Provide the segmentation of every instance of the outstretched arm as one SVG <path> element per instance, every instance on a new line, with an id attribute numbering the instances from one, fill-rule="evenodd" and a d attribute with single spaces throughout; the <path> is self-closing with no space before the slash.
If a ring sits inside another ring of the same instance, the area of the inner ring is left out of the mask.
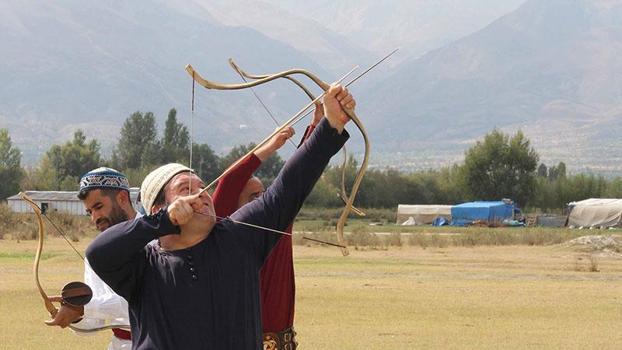
<path id="1" fill-rule="evenodd" d="M 340 86 L 335 86 L 330 89 L 325 98 L 325 111 L 326 117 L 318 126 L 309 140 L 302 145 L 287 162 L 273 183 L 259 200 L 251 202 L 232 215 L 232 219 L 283 231 L 293 221 L 304 201 L 319 178 L 331 157 L 341 148 L 349 136 L 343 129 L 345 124 L 349 119 L 341 109 L 343 100 L 343 105 L 354 106 L 354 101 L 347 91 Z M 242 240 L 250 241 L 250 248 L 257 250 L 257 257 L 263 260 L 280 236 L 265 230 L 244 227 L 240 226 L 237 230 L 243 235 Z"/>
<path id="2" fill-rule="evenodd" d="M 292 128 L 288 128 L 274 136 L 270 141 L 246 158 L 219 180 L 217 187 L 212 196 L 215 211 L 217 216 L 221 217 L 225 217 L 230 215 L 238 209 L 238 199 L 247 182 L 263 161 L 267 159 L 279 149 L 283 146 L 287 139 L 291 138 L 295 132 Z"/>

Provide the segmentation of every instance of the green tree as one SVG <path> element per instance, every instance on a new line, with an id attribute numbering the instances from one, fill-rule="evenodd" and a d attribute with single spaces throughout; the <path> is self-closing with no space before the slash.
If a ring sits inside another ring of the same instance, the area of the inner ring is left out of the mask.
<path id="1" fill-rule="evenodd" d="M 345 166 L 345 187 L 348 192 L 351 190 L 351 186 L 354 181 L 358 167 L 358 163 L 354 157 L 351 153 L 347 158 Z M 325 171 L 325 175 L 328 181 L 336 188 L 341 189 L 342 185 L 342 179 L 344 175 L 343 163 L 338 166 L 329 166 Z M 340 164 L 344 160 L 340 159 Z M 339 153 L 340 158 L 342 153 Z"/>
<path id="2" fill-rule="evenodd" d="M 271 157 L 263 161 L 261 165 L 256 172 L 255 175 L 259 177 L 266 186 L 274 180 L 285 163 L 278 154 L 274 153 Z M 223 171 L 236 161 L 238 159 L 243 156 L 256 146 L 253 142 L 247 145 L 240 145 L 235 147 L 226 155 L 220 159 L 220 167 Z"/>
<path id="3" fill-rule="evenodd" d="M 557 166 L 557 177 L 558 179 L 562 179 L 566 178 L 566 166 L 564 162 L 559 162 Z"/>
<path id="4" fill-rule="evenodd" d="M 609 183 L 607 187 L 606 194 L 605 196 L 609 198 L 622 198 L 622 177 L 617 177 L 612 180 Z"/>
<path id="5" fill-rule="evenodd" d="M 34 178 L 38 178 L 40 182 L 36 182 L 36 187 L 42 187 L 42 189 L 61 190 L 74 190 L 78 183 L 79 177 L 88 171 L 100 166 L 101 165 L 100 146 L 97 140 L 93 139 L 88 143 L 82 130 L 78 130 L 74 133 L 73 140 L 62 145 L 53 145 L 46 153 L 40 162 L 40 165 Z M 52 179 L 45 179 L 51 175 Z"/>
<path id="6" fill-rule="evenodd" d="M 222 171 L 220 159 L 213 151 L 208 144 L 199 144 L 193 143 L 192 166 L 199 177 L 207 184 L 220 175 Z"/>
<path id="7" fill-rule="evenodd" d="M 524 207 L 534 194 L 536 189 L 535 172 L 538 162 L 538 153 L 530 146 L 530 142 L 520 130 L 512 138 L 496 129 L 486 135 L 483 142 L 479 141 L 466 152 L 464 168 L 466 185 L 473 199 L 494 200 L 504 198 L 511 198 Z"/>
<path id="8" fill-rule="evenodd" d="M 262 179 L 266 185 L 270 184 L 276 177 L 286 162 L 276 153 L 275 153 L 267 159 L 263 161 L 261 165 L 258 169 L 255 175 Z"/>
<path id="9" fill-rule="evenodd" d="M 558 190 L 560 205 L 564 205 L 570 202 L 582 200 L 595 197 L 602 197 L 608 186 L 606 179 L 602 176 L 598 176 L 591 174 L 577 174 L 558 181 Z"/>
<path id="10" fill-rule="evenodd" d="M 19 149 L 13 146 L 12 142 L 7 129 L 0 129 L 0 200 L 3 200 L 12 195 L 16 194 L 19 190 L 19 184 L 25 174 L 21 166 L 21 153 Z"/>
<path id="11" fill-rule="evenodd" d="M 328 208 L 333 208 L 342 206 L 343 204 L 337 195 L 339 189 L 328 181 L 326 176 L 322 176 L 318 181 L 305 201 L 305 206 Z"/>
<path id="12" fill-rule="evenodd" d="M 177 162 L 182 163 L 186 163 L 189 158 L 189 133 L 186 127 L 182 124 L 178 123 L 176 115 L 177 111 L 173 108 L 169 112 L 165 125 L 164 135 L 160 143 L 162 152 L 161 153 L 161 162 L 164 163 Z"/>
<path id="13" fill-rule="evenodd" d="M 157 132 L 154 114 L 150 112 L 142 113 L 138 110 L 126 119 L 121 130 L 119 141 L 114 151 L 113 158 L 113 166 L 123 170 L 130 169 L 137 169 L 150 166 L 158 163 L 159 146 L 157 140 Z"/>
<path id="14" fill-rule="evenodd" d="M 452 204 L 466 202 L 469 198 L 469 192 L 465 181 L 466 177 L 464 174 L 465 168 L 456 164 L 452 165 L 454 166 L 442 168 L 435 177 L 438 184 L 439 192 L 435 202 L 442 204 Z"/>

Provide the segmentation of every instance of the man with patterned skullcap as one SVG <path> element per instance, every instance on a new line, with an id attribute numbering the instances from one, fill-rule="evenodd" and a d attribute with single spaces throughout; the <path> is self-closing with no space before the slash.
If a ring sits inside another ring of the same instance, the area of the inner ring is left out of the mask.
<path id="1" fill-rule="evenodd" d="M 273 247 L 277 244 L 281 236 L 273 230 L 283 231 L 290 225 L 332 156 L 339 151 L 349 137 L 344 128 L 349 119 L 342 108 L 354 109 L 355 103 L 351 94 L 340 85 L 332 85 L 324 97 L 325 118 L 321 121 L 310 137 L 289 159 L 277 177 L 261 196 L 240 208 L 229 217 L 217 222 L 212 200 L 207 192 L 200 192 L 205 186 L 202 180 L 188 168 L 178 164 L 167 164 L 151 172 L 145 179 L 141 187 L 141 199 L 148 215 L 113 226 L 97 237 L 87 249 L 86 254 L 95 272 L 119 294 L 128 300 L 134 350 L 153 349 L 262 349 L 262 335 L 259 272 Z M 154 239 L 159 239 L 159 245 L 148 245 Z"/>
<path id="2" fill-rule="evenodd" d="M 136 219 L 137 214 L 133 207 L 129 194 L 129 184 L 125 175 L 111 168 L 101 167 L 88 172 L 81 177 L 78 197 L 83 203 L 92 223 L 102 232 L 111 226 L 124 221 Z M 90 329 L 110 325 L 129 325 L 128 306 L 127 301 L 118 295 L 95 274 L 89 264 L 88 260 L 85 260 L 85 283 L 91 287 L 93 294 L 91 301 L 83 307 L 79 307 L 63 304 L 53 320 L 45 322 L 49 325 L 57 325 L 63 328 L 74 322 L 75 328 Z M 131 334 L 128 330 L 120 328 L 112 328 L 113 335 L 108 347 L 109 350 L 131 350 Z"/>

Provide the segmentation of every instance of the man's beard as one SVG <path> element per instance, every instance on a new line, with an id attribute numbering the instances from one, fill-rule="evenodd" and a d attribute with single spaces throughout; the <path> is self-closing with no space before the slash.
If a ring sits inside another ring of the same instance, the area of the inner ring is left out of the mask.
<path id="1" fill-rule="evenodd" d="M 102 217 L 97 220 L 96 223 L 97 228 L 102 232 L 108 228 L 121 222 L 127 221 L 128 217 L 127 213 L 115 202 L 113 202 L 111 211 L 108 217 Z"/>

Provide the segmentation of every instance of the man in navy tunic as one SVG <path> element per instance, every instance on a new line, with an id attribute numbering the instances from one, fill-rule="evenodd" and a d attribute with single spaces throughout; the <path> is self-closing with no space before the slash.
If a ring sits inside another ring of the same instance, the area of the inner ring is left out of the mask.
<path id="1" fill-rule="evenodd" d="M 341 148 L 349 136 L 343 129 L 349 119 L 342 108 L 354 109 L 355 101 L 346 89 L 339 85 L 332 85 L 324 98 L 325 117 L 307 141 L 291 157 L 273 183 L 262 196 L 239 209 L 230 218 L 216 222 L 212 200 L 208 193 L 197 193 L 205 186 L 202 180 L 189 169 L 179 164 L 167 164 L 148 174 L 141 187 L 142 202 L 150 215 L 113 226 L 96 238 L 87 250 L 87 257 L 94 271 L 116 292 L 128 300 L 133 344 L 133 349 L 262 349 L 262 336 L 259 283 L 259 272 L 270 251 L 279 240 L 280 234 L 245 224 L 249 224 L 282 231 L 291 223 L 332 156 Z M 157 238 L 160 244 L 147 244 Z"/>

